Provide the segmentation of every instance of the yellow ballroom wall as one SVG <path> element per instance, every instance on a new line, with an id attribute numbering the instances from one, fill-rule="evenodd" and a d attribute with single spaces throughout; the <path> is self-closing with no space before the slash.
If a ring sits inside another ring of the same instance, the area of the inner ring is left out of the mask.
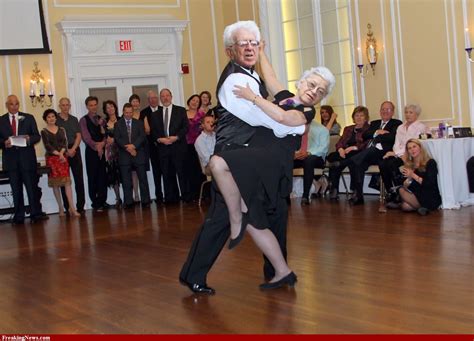
<path id="1" fill-rule="evenodd" d="M 54 108 L 57 108 L 57 99 L 69 95 L 66 88 L 65 67 L 62 36 L 55 25 L 66 16 L 113 15 L 121 16 L 126 15 L 158 15 L 168 19 L 186 20 L 190 22 L 183 34 L 183 50 L 182 63 L 189 63 L 190 73 L 183 76 L 184 102 L 192 94 L 207 90 L 214 94 L 218 76 L 228 60 L 223 51 L 222 35 L 225 26 L 237 20 L 258 20 L 258 0 L 99 0 L 43 0 L 48 34 L 52 54 L 0 56 L 0 98 L 3 104 L 9 94 L 15 94 L 19 97 L 21 111 L 32 113 L 36 118 L 39 128 L 45 127 L 41 116 L 45 108 L 31 106 L 29 96 L 29 82 L 32 72 L 33 64 L 36 60 L 45 79 L 51 78 L 54 85 L 55 94 L 54 99 Z M 43 154 L 43 146 L 38 143 L 38 157 Z M 71 111 L 82 117 L 82 113 L 77 113 L 73 107 Z M 5 105 L 2 112 L 6 112 Z"/>
<path id="2" fill-rule="evenodd" d="M 417 102 L 423 107 L 422 119 L 433 125 L 439 120 L 450 119 L 453 124 L 471 125 L 472 89 L 469 93 L 468 84 L 474 84 L 473 64 L 467 63 L 464 48 L 463 2 L 466 4 L 467 21 L 470 25 L 471 40 L 474 44 L 474 0 L 350 0 L 353 19 L 357 14 L 360 21 L 352 20 L 353 41 L 357 47 L 357 28 L 363 40 L 367 31 L 367 23 L 371 23 L 381 51 L 374 76 L 370 74 L 363 81 L 358 77 L 356 98 L 358 103 L 364 103 L 369 107 L 372 118 L 376 117 L 380 103 L 387 98 L 394 101 L 400 113 L 400 107 L 410 102 Z M 183 35 L 183 63 L 189 63 L 191 73 L 183 76 L 185 99 L 194 93 L 207 89 L 213 94 L 218 75 L 228 60 L 223 51 L 222 36 L 224 27 L 235 20 L 258 19 L 258 0 L 86 0 L 44 0 L 46 17 L 52 54 L 11 56 L 0 56 L 0 97 L 4 103 L 8 93 L 17 94 L 21 102 L 21 110 L 32 113 L 36 116 L 39 126 L 44 126 L 41 118 L 42 108 L 31 108 L 28 96 L 29 79 L 34 61 L 38 61 L 45 78 L 54 78 L 55 100 L 67 95 L 62 38 L 55 25 L 66 16 L 109 15 L 161 15 L 176 19 L 190 21 Z M 277 0 L 269 1 L 271 6 L 278 5 Z"/>
<path id="3" fill-rule="evenodd" d="M 359 27 L 353 19 L 353 39 L 357 48 L 357 29 L 359 30 L 363 46 L 364 46 L 367 32 L 367 24 L 370 23 L 381 52 L 378 58 L 375 76 L 370 73 L 365 79 L 357 79 L 358 91 L 357 95 L 358 103 L 363 103 L 369 108 L 372 119 L 377 117 L 380 103 L 388 98 L 396 104 L 398 117 L 403 117 L 403 106 L 409 103 L 419 103 L 422 108 L 421 120 L 432 126 L 443 120 L 447 120 L 454 125 L 472 126 L 472 90 L 468 85 L 474 83 L 473 64 L 467 61 L 464 42 L 463 0 L 351 0 L 352 18 L 359 17 Z M 467 20 L 471 34 L 471 42 L 474 43 L 474 0 L 464 0 Z M 352 52 L 357 56 L 357 49 Z M 365 56 L 363 61 L 367 63 Z"/>

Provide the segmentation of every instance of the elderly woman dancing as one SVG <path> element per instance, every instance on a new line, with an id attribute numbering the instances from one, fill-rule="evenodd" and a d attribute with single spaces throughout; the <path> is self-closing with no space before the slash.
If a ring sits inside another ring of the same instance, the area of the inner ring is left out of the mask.
<path id="1" fill-rule="evenodd" d="M 228 207 L 231 227 L 231 237 L 229 248 L 235 247 L 242 239 L 247 230 L 257 246 L 271 262 L 275 269 L 275 275 L 269 282 L 260 285 L 260 289 L 271 289 L 289 285 L 294 285 L 297 279 L 295 274 L 290 270 L 275 236 L 269 228 L 266 212 L 275 208 L 278 196 L 288 195 L 291 190 L 293 154 L 299 147 L 301 136 L 291 135 L 277 137 L 271 129 L 259 126 L 248 148 L 224 151 L 212 157 L 210 163 L 211 171 Z M 305 71 L 298 83 L 296 94 L 289 92 L 278 82 L 261 45 L 260 52 L 260 61 L 263 75 L 268 89 L 275 99 L 273 103 L 257 95 L 249 86 L 236 86 L 233 92 L 238 97 L 251 102 L 275 121 L 288 126 L 298 126 L 310 123 L 315 114 L 314 106 L 327 96 L 334 86 L 335 78 L 326 67 L 318 67 Z"/>

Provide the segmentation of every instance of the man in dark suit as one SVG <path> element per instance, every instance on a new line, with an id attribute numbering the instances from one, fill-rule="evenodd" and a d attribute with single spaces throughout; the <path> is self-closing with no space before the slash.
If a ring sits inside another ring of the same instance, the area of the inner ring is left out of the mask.
<path id="1" fill-rule="evenodd" d="M 175 203 L 179 201 L 179 192 L 176 180 L 176 174 L 178 177 L 182 200 L 186 202 L 190 201 L 190 195 L 187 183 L 184 173 L 184 160 L 187 151 L 186 136 L 188 128 L 188 121 L 185 107 L 177 106 L 172 104 L 172 95 L 170 89 L 164 88 L 160 92 L 160 100 L 163 106 L 158 109 L 157 115 L 152 115 L 150 125 L 151 133 L 158 150 L 161 169 L 163 176 L 165 203 Z"/>
<path id="2" fill-rule="evenodd" d="M 93 209 L 99 212 L 103 212 L 107 206 L 107 182 L 105 152 L 105 131 L 104 127 L 105 121 L 97 112 L 98 102 L 98 98 L 94 96 L 88 96 L 85 101 L 88 113 L 80 119 L 81 136 L 86 146 L 85 153 L 86 169 L 88 181 L 88 190 Z"/>
<path id="3" fill-rule="evenodd" d="M 124 193 L 124 208 L 130 208 L 134 205 L 133 194 L 132 170 L 136 171 L 139 180 L 140 194 L 142 208 L 149 208 L 150 201 L 150 197 L 146 169 L 147 158 L 145 152 L 146 135 L 143 121 L 135 119 L 133 119 L 133 108 L 131 104 L 127 103 L 123 106 L 123 118 L 117 122 L 114 134 L 115 141 L 119 149 L 118 158 Z"/>
<path id="4" fill-rule="evenodd" d="M 348 160 L 348 162 L 354 164 L 355 174 L 354 178 L 355 182 L 354 187 L 355 191 L 353 196 L 350 200 L 351 204 L 356 205 L 364 203 L 363 194 L 363 187 L 365 172 L 370 165 L 377 165 L 382 161 L 383 157 L 387 152 L 392 150 L 395 140 L 396 133 L 398 126 L 403 123 L 397 119 L 393 119 L 395 108 L 394 104 L 389 101 L 384 101 L 380 108 L 380 115 L 381 119 L 372 121 L 368 129 L 363 135 L 364 140 L 370 140 L 367 148 Z"/>
<path id="5" fill-rule="evenodd" d="M 3 151 L 2 160 L 3 169 L 8 173 L 12 190 L 14 205 L 14 211 L 13 224 L 21 224 L 24 222 L 25 214 L 23 191 L 23 185 L 25 186 L 31 211 L 30 212 L 31 221 L 34 222 L 43 218 L 36 188 L 38 179 L 37 174 L 37 160 L 34 145 L 39 142 L 41 138 L 34 117 L 30 114 L 19 112 L 19 102 L 17 96 L 13 95 L 8 95 L 6 103 L 7 113 L 0 117 L 0 147 Z M 23 136 L 26 140 L 26 146 L 15 146 L 10 137 Z"/>
<path id="6" fill-rule="evenodd" d="M 160 165 L 159 154 L 158 148 L 154 142 L 153 136 L 151 133 L 147 136 L 147 140 L 149 151 L 150 159 L 152 167 L 153 176 L 155 187 L 155 199 L 157 203 L 163 202 L 163 197 L 161 181 L 162 174 Z M 158 96 L 155 91 L 150 90 L 147 94 L 148 101 L 149 105 L 140 112 L 140 119 L 143 120 L 146 118 L 149 123 L 151 122 L 151 116 L 156 115 L 159 108 L 159 100 Z M 149 129 L 152 129 L 151 125 Z"/>

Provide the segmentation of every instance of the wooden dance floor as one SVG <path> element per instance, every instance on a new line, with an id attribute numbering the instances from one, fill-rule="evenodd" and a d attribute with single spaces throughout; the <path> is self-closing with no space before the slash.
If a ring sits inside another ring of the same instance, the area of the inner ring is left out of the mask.
<path id="1" fill-rule="evenodd" d="M 48 221 L 22 226 L 0 225 L 0 331 L 7 333 L 277 333 L 474 333 L 474 207 L 436 212 L 425 217 L 393 211 L 383 214 L 377 212 L 378 204 L 376 196 L 367 196 L 365 205 L 351 208 L 344 199 L 335 204 L 323 199 L 315 199 L 310 206 L 301 207 L 297 198 L 292 201 L 288 233 L 289 263 L 299 279 L 295 288 L 261 292 L 258 287 L 262 280 L 262 259 L 248 235 L 239 247 L 231 251 L 224 249 L 208 277 L 209 285 L 218 290 L 215 296 L 194 297 L 188 289 L 178 284 L 178 274 L 194 235 L 204 216 L 195 204 L 181 205 L 124 211 L 111 209 L 103 213 L 88 211 L 81 219 L 63 218 L 53 214 Z"/>

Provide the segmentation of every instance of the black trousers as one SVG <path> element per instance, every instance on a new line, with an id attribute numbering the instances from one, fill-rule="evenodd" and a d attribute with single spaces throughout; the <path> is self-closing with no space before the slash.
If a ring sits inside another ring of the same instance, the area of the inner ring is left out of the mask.
<path id="1" fill-rule="evenodd" d="M 146 166 L 145 164 L 139 164 L 131 163 L 127 165 L 120 165 L 120 171 L 122 180 L 122 184 L 124 193 L 124 201 L 125 205 L 133 205 L 134 202 L 133 197 L 133 190 L 132 171 L 136 171 L 139 183 L 141 203 L 144 204 L 150 204 L 150 199 L 149 186 L 147 177 Z"/>
<path id="2" fill-rule="evenodd" d="M 83 174 L 83 166 L 80 148 L 77 148 L 76 153 L 73 158 L 68 157 L 69 166 L 73 176 L 74 180 L 76 196 L 76 208 L 78 212 L 82 212 L 84 210 L 85 202 L 85 192 Z M 69 204 L 66 195 L 64 187 L 61 187 L 61 191 L 63 203 L 65 210 L 69 210 Z"/>
<path id="3" fill-rule="evenodd" d="M 466 167 L 467 167 L 467 173 L 468 177 L 469 187 L 471 193 L 474 193 L 474 156 L 468 160 Z"/>
<path id="4" fill-rule="evenodd" d="M 380 150 L 373 146 L 361 151 L 356 155 L 352 157 L 348 161 L 349 165 L 353 164 L 354 176 L 354 189 L 358 195 L 362 196 L 363 192 L 363 188 L 365 173 L 370 165 L 379 165 L 382 160 L 385 153 L 383 150 Z"/>
<path id="5" fill-rule="evenodd" d="M 207 284 L 207 275 L 221 251 L 230 235 L 230 228 L 229 217 L 227 207 L 222 196 L 216 189 L 214 181 L 211 190 L 211 205 L 204 221 L 196 235 L 193 242 L 186 261 L 184 264 L 180 273 L 180 279 L 188 282 L 203 285 Z M 277 201 L 276 211 L 269 212 L 270 229 L 274 234 L 277 239 L 285 259 L 287 258 L 286 237 L 288 214 L 288 205 L 285 197 Z M 273 267 L 265 256 L 263 269 L 265 278 L 272 278 L 275 272 Z"/>
<path id="6" fill-rule="evenodd" d="M 393 187 L 402 185 L 404 180 L 403 176 L 399 169 L 404 163 L 402 159 L 397 157 L 391 157 L 382 160 L 379 165 L 380 169 L 381 176 L 384 183 L 385 189 L 388 191 Z"/>
<path id="7" fill-rule="evenodd" d="M 355 164 L 348 161 L 353 157 L 359 153 L 359 151 L 352 151 L 347 154 L 345 158 L 342 158 L 337 150 L 336 152 L 330 153 L 327 158 L 329 162 L 333 162 L 340 161 L 340 167 L 331 167 L 329 171 L 329 179 L 332 189 L 339 189 L 339 184 L 341 175 L 343 171 L 346 167 L 349 167 L 351 180 L 351 189 L 353 189 L 356 181 L 355 177 L 357 173 Z"/>
<path id="8" fill-rule="evenodd" d="M 16 222 L 22 222 L 25 217 L 25 209 L 23 191 L 23 185 L 24 185 L 27 193 L 29 206 L 30 206 L 30 217 L 33 218 L 38 217 L 41 213 L 41 209 L 37 191 L 38 185 L 38 177 L 36 169 L 26 170 L 20 167 L 19 168 L 8 171 L 12 192 L 14 207 L 14 215 L 13 220 Z"/>
<path id="9" fill-rule="evenodd" d="M 107 185 L 106 166 L 105 155 L 100 158 L 98 157 L 98 153 L 87 146 L 85 151 L 86 165 L 86 169 L 88 180 L 88 184 L 89 196 L 92 203 L 92 207 L 96 209 L 105 206 L 107 198 Z"/>
<path id="10" fill-rule="evenodd" d="M 190 199 L 188 181 L 186 180 L 184 168 L 184 160 L 186 157 L 187 152 L 185 148 L 182 149 L 174 148 L 174 146 L 166 146 L 164 150 L 160 150 L 160 155 L 159 155 L 162 174 L 163 174 L 165 202 L 170 203 L 177 202 L 180 200 L 179 191 L 181 191 L 181 196 L 184 201 L 189 201 Z M 179 189 L 178 191 L 177 178 L 179 181 Z"/>
<path id="11" fill-rule="evenodd" d="M 324 168 L 325 164 L 324 158 L 314 155 L 310 155 L 302 160 L 294 160 L 294 168 L 303 168 L 304 172 L 303 175 L 303 197 L 309 197 L 309 193 L 314 177 L 314 170 L 317 168 Z"/>
<path id="12" fill-rule="evenodd" d="M 160 163 L 159 153 L 158 149 L 152 140 L 153 139 L 148 139 L 148 143 L 151 163 L 154 182 L 155 190 L 155 197 L 157 201 L 163 201 L 162 180 L 162 173 Z"/>
<path id="13" fill-rule="evenodd" d="M 187 144 L 187 156 L 184 162 L 185 176 L 187 181 L 191 199 L 196 200 L 198 199 L 201 185 L 206 179 L 206 176 L 202 172 L 202 171 L 198 155 L 195 148 L 193 144 Z"/>

